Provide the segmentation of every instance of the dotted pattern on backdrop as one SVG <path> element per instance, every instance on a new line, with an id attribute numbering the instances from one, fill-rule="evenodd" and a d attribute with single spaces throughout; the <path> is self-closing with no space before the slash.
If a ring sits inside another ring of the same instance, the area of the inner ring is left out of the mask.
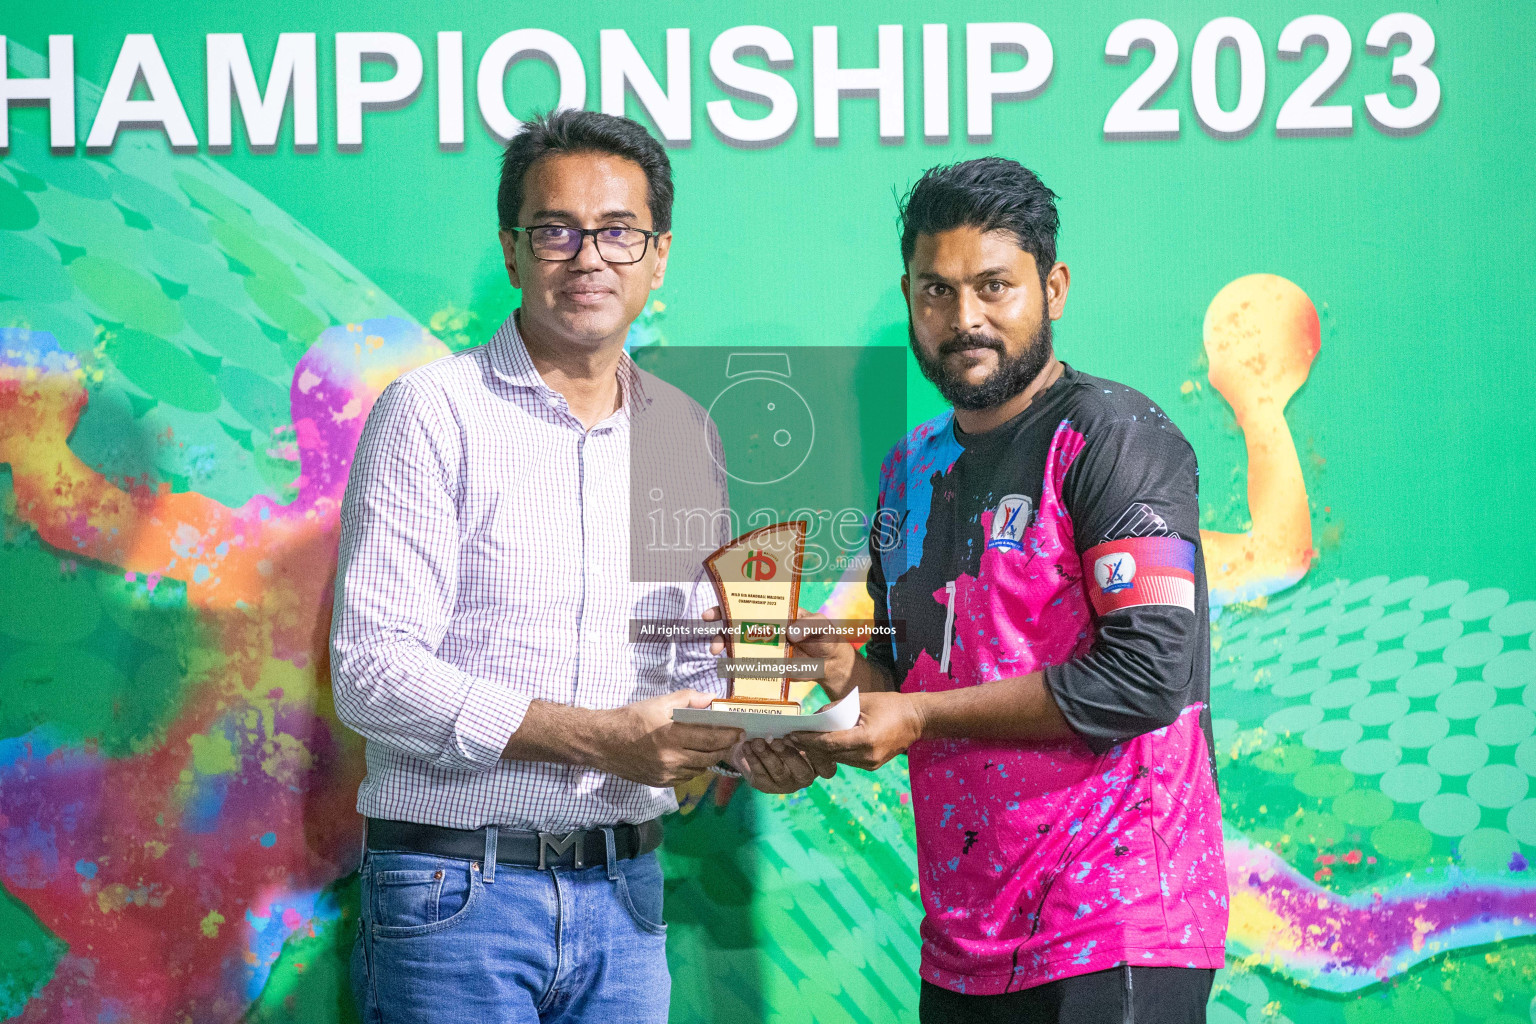
<path id="1" fill-rule="evenodd" d="M 1411 866 L 1433 856 L 1450 857 L 1471 872 L 1501 874 L 1524 871 L 1524 854 L 1536 854 L 1536 803 L 1529 784 L 1536 765 L 1536 656 L 1529 643 L 1536 624 L 1536 600 L 1511 603 L 1507 592 L 1496 587 L 1472 591 L 1466 582 L 1378 578 L 1300 589 L 1271 603 L 1263 613 L 1219 622 L 1213 634 L 1213 719 L 1230 807 L 1229 821 L 1256 839 L 1273 839 L 1280 823 L 1295 818 L 1298 826 L 1282 831 L 1321 850 L 1357 836 L 1377 857 Z M 1228 777 L 1262 775 L 1260 786 L 1226 785 Z"/>
<path id="2" fill-rule="evenodd" d="M 193 489 L 234 508 L 260 492 L 281 500 L 298 472 L 288 398 L 294 364 L 327 326 L 405 313 L 356 270 L 275 205 L 203 156 L 168 160 L 163 141 L 127 133 L 110 154 L 61 159 L 49 156 L 46 139 L 12 125 L 10 151 L 0 163 L 0 266 L 7 268 L 0 292 L 0 325 L 47 332 L 84 364 L 92 398 L 69 444 L 85 463 L 115 478 L 166 482 L 176 491 Z M 133 442 L 147 436 L 159 440 L 149 449 Z"/>
<path id="3" fill-rule="evenodd" d="M 1507 591 L 1454 581 L 1380 577 L 1296 588 L 1257 610 L 1230 609 L 1213 627 L 1212 709 L 1226 828 L 1273 849 L 1324 886 L 1347 894 L 1432 868 L 1450 868 L 1454 877 L 1519 883 L 1530 877 L 1536 850 L 1536 671 L 1536 601 L 1512 601 Z M 1351 1021 L 1492 1019 L 1499 1009 L 1532 1020 L 1524 1006 L 1504 1005 L 1473 1015 L 1461 978 L 1444 989 L 1415 974 L 1387 995 L 1346 1004 L 1321 999 L 1304 1014 L 1302 993 L 1241 963 L 1220 973 L 1210 1015 L 1212 1022 L 1331 1019 Z M 1525 954 L 1491 953 L 1489 963 Z M 1520 987 L 1532 988 L 1528 967 Z"/>
<path id="4" fill-rule="evenodd" d="M 922 910 L 916 884 L 915 839 L 904 756 L 873 774 L 844 769 L 834 778 L 793 796 L 768 796 L 740 788 L 725 808 L 716 808 L 709 798 L 686 814 L 669 817 L 663 855 L 667 879 L 668 957 L 673 977 L 672 1021 L 752 1021 L 872 1024 L 916 1020 L 918 931 Z"/>

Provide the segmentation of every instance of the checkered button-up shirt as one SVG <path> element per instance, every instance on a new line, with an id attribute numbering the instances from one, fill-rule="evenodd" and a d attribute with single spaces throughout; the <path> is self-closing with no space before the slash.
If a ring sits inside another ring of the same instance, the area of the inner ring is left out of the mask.
<path id="1" fill-rule="evenodd" d="M 368 416 L 344 498 L 332 637 L 332 672 L 337 716 L 366 738 L 367 775 L 359 790 L 357 809 L 365 815 L 467 829 L 492 824 L 551 831 L 643 821 L 676 809 L 674 794 L 583 766 L 504 760 L 500 755 L 534 699 L 586 708 L 614 708 L 685 687 L 725 695 L 706 642 L 672 645 L 630 643 L 630 620 L 696 618 L 716 602 L 697 559 L 686 560 L 674 583 L 631 582 L 631 437 L 636 423 L 699 438 L 717 454 L 719 439 L 700 406 L 623 357 L 618 371 L 623 404 L 612 415 L 586 430 L 558 392 L 543 383 L 510 317 L 489 343 L 411 371 L 388 385 Z M 718 508 L 725 507 L 725 479 L 718 458 L 702 472 Z"/>

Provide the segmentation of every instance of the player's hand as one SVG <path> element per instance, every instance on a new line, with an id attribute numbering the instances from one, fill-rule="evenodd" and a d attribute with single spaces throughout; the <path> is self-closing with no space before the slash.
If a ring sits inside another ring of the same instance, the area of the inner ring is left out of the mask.
<path id="1" fill-rule="evenodd" d="M 911 695 L 895 692 L 860 693 L 860 718 L 854 727 L 844 731 L 825 733 L 797 732 L 788 737 L 789 742 L 814 760 L 830 760 L 873 771 L 897 755 L 906 751 L 910 744 L 921 737 L 924 725 L 922 715 Z"/>
<path id="2" fill-rule="evenodd" d="M 820 684 L 830 698 L 839 699 L 846 694 L 857 654 L 847 636 L 840 636 L 830 632 L 831 620 L 821 613 L 808 613 L 799 608 L 796 620 L 789 626 L 790 657 L 823 659 L 825 672 Z"/>
<path id="3" fill-rule="evenodd" d="M 731 759 L 752 787 L 766 793 L 787 793 L 799 791 L 812 783 L 817 777 L 830 778 L 836 774 L 836 762 L 817 755 L 815 759 L 780 739 L 768 740 L 760 738 L 744 741 L 735 748 Z"/>
<path id="4" fill-rule="evenodd" d="M 706 708 L 713 698 L 697 691 L 685 689 L 605 712 L 600 731 L 601 763 L 593 766 L 634 782 L 657 787 L 670 787 L 691 779 L 727 757 L 742 734 L 741 729 L 672 722 L 672 710 L 682 707 Z"/>

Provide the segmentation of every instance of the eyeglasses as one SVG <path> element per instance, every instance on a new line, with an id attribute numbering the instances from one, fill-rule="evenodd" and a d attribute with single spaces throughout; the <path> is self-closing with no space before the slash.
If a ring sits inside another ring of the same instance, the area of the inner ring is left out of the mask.
<path id="1" fill-rule="evenodd" d="M 592 237 L 599 256 L 607 262 L 615 264 L 633 264 L 643 259 L 652 238 L 659 236 L 663 232 L 621 227 L 608 227 L 596 229 L 584 229 L 562 225 L 548 224 L 506 229 L 514 233 L 521 231 L 528 235 L 533 255 L 540 260 L 557 262 L 570 261 L 578 256 L 588 235 Z"/>

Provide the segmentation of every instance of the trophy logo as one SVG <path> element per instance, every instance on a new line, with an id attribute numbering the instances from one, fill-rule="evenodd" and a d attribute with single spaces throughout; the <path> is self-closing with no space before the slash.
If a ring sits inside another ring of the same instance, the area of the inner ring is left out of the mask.
<path id="1" fill-rule="evenodd" d="M 715 588 L 727 632 L 726 652 L 729 657 L 759 660 L 783 660 L 789 653 L 787 626 L 796 617 L 806 533 L 805 521 L 795 520 L 756 529 L 732 540 L 703 561 Z M 800 715 L 802 705 L 789 699 L 790 681 L 785 674 L 759 677 L 736 677 L 731 680 L 729 697 L 713 701 L 710 709 L 780 715 Z"/>
<path id="2" fill-rule="evenodd" d="M 745 578 L 766 581 L 772 579 L 778 569 L 772 558 L 757 550 L 749 550 L 740 570 Z"/>

